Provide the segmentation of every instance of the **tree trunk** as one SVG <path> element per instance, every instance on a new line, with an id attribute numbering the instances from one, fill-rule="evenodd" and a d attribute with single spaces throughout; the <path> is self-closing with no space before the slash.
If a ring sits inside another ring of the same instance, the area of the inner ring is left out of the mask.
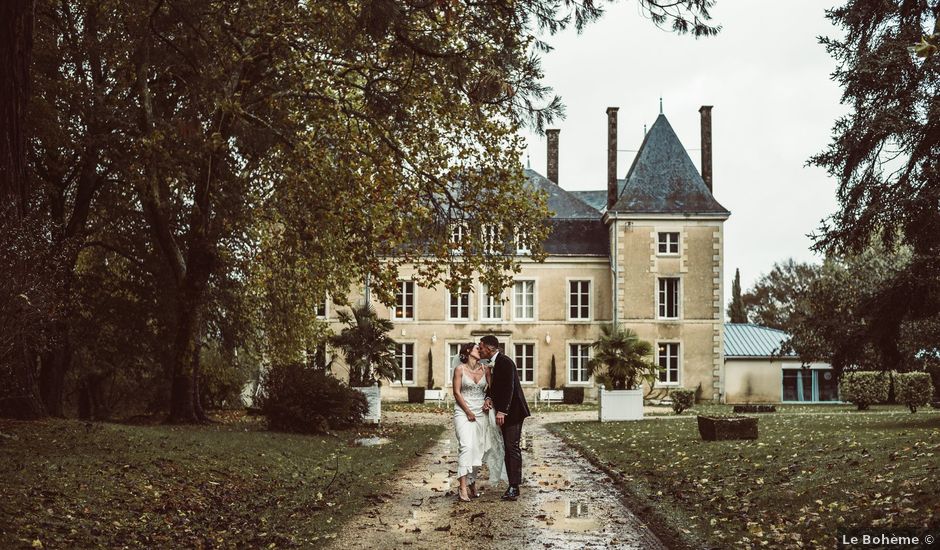
<path id="1" fill-rule="evenodd" d="M 178 293 L 177 308 L 177 322 L 172 375 L 170 412 L 167 422 L 176 424 L 205 422 L 206 416 L 199 401 L 198 390 L 198 380 L 203 312 L 211 269 L 211 260 L 200 245 L 193 244 L 187 262 L 190 267 Z"/>
<path id="2" fill-rule="evenodd" d="M 68 333 L 68 328 L 65 321 L 60 320 L 53 325 L 52 346 L 51 350 L 44 354 L 39 375 L 39 390 L 42 401 L 48 414 L 57 417 L 64 417 L 63 399 L 65 384 L 65 376 L 71 364 L 72 358 L 72 351 Z"/>

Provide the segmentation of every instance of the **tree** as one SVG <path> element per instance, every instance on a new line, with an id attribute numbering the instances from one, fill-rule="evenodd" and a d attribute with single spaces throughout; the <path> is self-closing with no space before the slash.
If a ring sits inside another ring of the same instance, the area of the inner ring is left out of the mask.
<path id="1" fill-rule="evenodd" d="M 843 101 L 851 111 L 836 122 L 830 147 L 810 161 L 826 169 L 838 182 L 839 211 L 823 223 L 814 246 L 830 254 L 858 253 L 877 240 L 890 250 L 902 245 L 911 248 L 911 260 L 881 284 L 880 288 L 858 312 L 871 322 L 856 334 L 857 345 L 878 344 L 884 349 L 906 323 L 925 322 L 940 316 L 940 167 L 940 119 L 937 108 L 940 56 L 931 55 L 936 35 L 927 36 L 940 11 L 937 1 L 871 3 L 852 1 L 827 12 L 827 16 L 845 32 L 841 37 L 821 40 L 840 66 L 833 76 L 844 88 Z M 902 357 L 889 352 L 880 368 L 897 368 Z M 916 56 L 907 47 L 920 43 Z"/>
<path id="2" fill-rule="evenodd" d="M 792 318 L 799 298 L 805 290 L 819 275 L 819 266 L 806 263 L 797 263 L 792 258 L 780 263 L 775 263 L 770 273 L 761 276 L 750 290 L 744 293 L 741 299 L 747 314 L 747 322 L 789 332 L 795 328 Z"/>
<path id="3" fill-rule="evenodd" d="M 602 336 L 592 344 L 594 355 L 587 364 L 589 376 L 599 375 L 608 380 L 614 390 L 634 389 L 644 382 L 653 385 L 660 370 L 659 366 L 650 360 L 653 350 L 652 344 L 639 338 L 633 330 L 606 324 L 602 328 Z"/>
<path id="4" fill-rule="evenodd" d="M 349 386 L 368 386 L 381 379 L 393 381 L 400 378 L 400 367 L 395 355 L 396 343 L 388 334 L 395 326 L 390 320 L 378 318 L 373 308 L 363 304 L 339 313 L 339 321 L 347 326 L 331 339 L 331 343 L 344 353 L 349 372 Z"/>
<path id="5" fill-rule="evenodd" d="M 434 389 L 433 364 L 433 355 L 431 350 L 429 348 L 428 355 L 428 364 L 427 385 L 427 389 Z"/>
<path id="6" fill-rule="evenodd" d="M 550 376 L 549 389 L 556 389 L 557 383 L 556 360 L 555 356 L 553 353 L 552 356 L 550 366 Z"/>
<path id="7" fill-rule="evenodd" d="M 732 286 L 732 299 L 728 307 L 728 316 L 731 323 L 747 323 L 747 314 L 745 306 L 741 296 L 740 274 L 739 269 L 736 269 L 735 276 Z"/>

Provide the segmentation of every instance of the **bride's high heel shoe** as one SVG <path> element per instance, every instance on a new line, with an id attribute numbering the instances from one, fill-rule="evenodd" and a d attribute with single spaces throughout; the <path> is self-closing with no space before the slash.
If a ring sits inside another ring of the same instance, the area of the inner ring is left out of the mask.
<path id="1" fill-rule="evenodd" d="M 471 498 L 466 494 L 464 494 L 458 487 L 458 500 L 461 502 L 470 502 Z"/>
<path id="2" fill-rule="evenodd" d="M 468 484 L 468 496 L 472 499 L 480 498 L 475 487 L 475 482 L 473 483 Z"/>

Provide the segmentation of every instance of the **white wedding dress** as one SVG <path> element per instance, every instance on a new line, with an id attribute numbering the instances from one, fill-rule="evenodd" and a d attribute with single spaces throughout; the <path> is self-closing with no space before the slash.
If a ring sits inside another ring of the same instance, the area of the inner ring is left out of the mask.
<path id="1" fill-rule="evenodd" d="M 458 461 L 457 478 L 468 475 L 468 483 L 476 482 L 477 469 L 485 463 L 489 471 L 489 481 L 494 484 L 501 480 L 507 480 L 504 459 L 504 449 L 501 432 L 495 422 L 495 412 L 491 410 L 487 415 L 482 412 L 487 385 L 485 375 L 477 383 L 464 371 L 461 380 L 461 394 L 470 410 L 477 419 L 473 422 L 469 421 L 464 410 L 456 403 L 454 410 L 454 420 L 458 446 Z"/>

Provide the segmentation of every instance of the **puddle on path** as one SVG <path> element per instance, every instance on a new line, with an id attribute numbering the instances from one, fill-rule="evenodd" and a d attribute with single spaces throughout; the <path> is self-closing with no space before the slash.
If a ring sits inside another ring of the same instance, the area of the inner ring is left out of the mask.
<path id="1" fill-rule="evenodd" d="M 571 483 L 564 471 L 557 467 L 540 464 L 526 468 L 529 479 L 533 482 L 537 483 L 539 487 L 549 489 L 559 489 L 564 490 L 570 488 Z"/>
<path id="2" fill-rule="evenodd" d="M 588 532 L 600 530 L 600 522 L 591 512 L 591 506 L 586 502 L 578 500 L 564 499 L 557 499 L 543 503 L 542 507 L 545 513 L 535 517 L 544 521 L 546 525 L 555 530 L 570 532 Z"/>
<path id="3" fill-rule="evenodd" d="M 359 446 L 363 446 L 367 447 L 372 446 L 383 445 L 391 442 L 391 439 L 374 436 L 372 437 L 364 438 L 360 438 L 355 440 L 355 444 Z"/>

